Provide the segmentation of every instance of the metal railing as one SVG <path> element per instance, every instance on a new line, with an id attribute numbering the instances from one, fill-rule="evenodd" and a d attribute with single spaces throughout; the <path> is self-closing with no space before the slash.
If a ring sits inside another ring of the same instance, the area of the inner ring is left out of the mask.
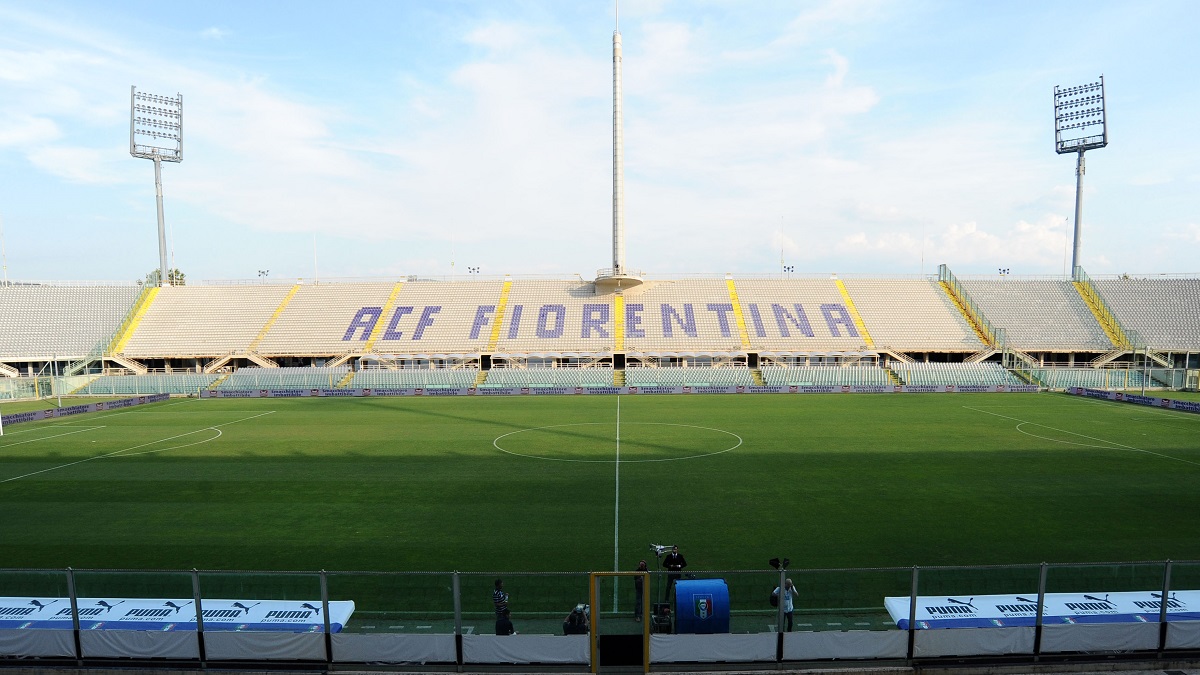
<path id="1" fill-rule="evenodd" d="M 308 631 L 326 636 L 314 653 L 265 653 L 253 660 L 323 660 L 329 662 L 405 663 L 404 642 L 389 642 L 385 636 L 456 636 L 442 662 L 463 664 L 463 637 L 493 635 L 496 613 L 493 593 L 500 579 L 514 624 L 522 635 L 563 635 L 564 618 L 574 607 L 594 599 L 593 619 L 605 634 L 638 634 L 652 629 L 634 620 L 637 593 L 632 578 L 593 577 L 587 572 L 554 573 L 108 570 L 0 569 L 0 607 L 9 615 L 55 605 L 59 619 L 71 619 L 75 644 L 59 641 L 65 657 L 83 661 L 93 640 L 80 641 L 80 633 L 118 629 L 133 607 L 151 602 L 174 611 L 159 611 L 170 624 L 146 632 L 195 633 L 192 660 L 206 661 L 205 634 L 242 635 L 270 629 L 258 624 L 235 626 L 207 625 L 202 606 L 234 602 L 249 612 L 256 602 L 291 601 L 326 617 L 323 630 L 318 618 Z M 971 639 L 979 655 L 998 654 L 1035 659 L 1044 653 L 1072 651 L 1062 631 L 1078 629 L 1090 653 L 1139 651 L 1162 659 L 1168 650 L 1200 648 L 1200 634 L 1173 635 L 1166 627 L 1191 615 L 1190 594 L 1200 588 L 1200 561 L 887 568 L 696 571 L 684 579 L 719 580 L 728 592 L 729 635 L 778 634 L 780 650 L 771 649 L 767 661 L 822 659 L 806 638 L 796 644 L 784 625 L 782 608 L 770 606 L 769 598 L 785 579 L 795 582 L 794 631 L 827 634 L 833 641 L 849 631 L 863 640 L 901 645 L 889 658 L 912 660 L 974 654 L 958 644 L 939 654 L 939 641 L 953 637 L 954 629 L 933 630 L 915 617 L 920 600 L 934 598 L 961 608 L 958 617 L 980 611 L 973 601 L 988 596 L 1010 596 L 1023 607 L 1024 620 L 998 620 Z M 1094 632 L 1095 621 L 1072 622 L 1055 616 L 1055 644 L 1042 640 L 1048 594 L 1078 594 L 1100 604 L 1117 606 L 1108 597 L 1122 593 L 1144 594 L 1137 616 L 1112 620 L 1107 644 Z M 687 632 L 680 613 L 690 608 L 673 602 L 667 575 L 653 570 L 644 585 L 652 607 L 671 606 L 674 621 L 656 622 L 652 632 Z M 344 625 L 329 629 L 328 607 L 352 600 L 353 611 Z M 23 658 L 20 641 L 0 646 L 0 658 Z M 907 599 L 908 616 L 887 607 L 884 598 Z M 371 635 L 373 641 L 346 643 L 347 638 L 329 636 L 330 629 L 340 636 Z M 855 655 L 849 644 L 847 658 L 881 659 L 879 652 Z M 1005 651 L 989 652 L 988 640 L 999 643 Z M 907 649 L 890 636 L 907 634 Z M 1132 634 L 1142 646 L 1130 648 Z M 152 657 L 144 651 L 124 656 Z M 526 643 L 511 643 L 517 653 Z M 1147 634 L 1147 623 L 1159 625 Z"/>

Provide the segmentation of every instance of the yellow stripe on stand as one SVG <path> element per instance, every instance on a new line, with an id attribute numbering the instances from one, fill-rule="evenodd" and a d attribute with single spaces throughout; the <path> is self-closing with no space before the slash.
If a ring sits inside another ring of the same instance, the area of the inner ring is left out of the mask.
<path id="1" fill-rule="evenodd" d="M 619 293 L 614 296 L 613 302 L 614 322 L 614 352 L 622 352 L 624 349 L 625 327 L 625 305 L 623 295 Z"/>
<path id="2" fill-rule="evenodd" d="M 836 279 L 835 283 L 856 326 L 867 347 L 874 349 L 875 345 L 846 287 L 841 279 Z"/>
<path id="3" fill-rule="evenodd" d="M 388 320 L 388 316 L 392 309 L 403 285 L 403 282 L 397 282 L 387 300 L 383 308 L 379 319 L 376 323 L 367 342 L 363 348 L 362 352 L 370 352 L 376 342 L 384 331 L 384 326 Z"/>
<path id="4" fill-rule="evenodd" d="M 301 286 L 298 284 L 293 286 L 272 315 L 248 347 L 248 351 L 254 351 L 280 317 L 284 310 L 288 305 L 297 293 Z"/>
<path id="5" fill-rule="evenodd" d="M 513 281 L 504 281 L 501 292 L 500 297 L 497 303 L 496 312 L 493 322 L 493 326 L 486 350 L 486 353 L 492 353 L 496 349 L 501 331 L 511 289 Z"/>
<path id="6" fill-rule="evenodd" d="M 144 318 L 146 313 L 161 290 L 161 287 L 150 287 L 142 298 L 129 323 L 125 328 L 124 332 L 118 337 L 110 347 L 109 354 L 121 354 L 134 333 L 141 322 Z"/>
<path id="7" fill-rule="evenodd" d="M 736 323 L 741 341 L 742 347 L 748 349 L 750 346 L 746 325 L 739 298 L 732 278 L 728 278 L 726 281 L 730 299 L 732 304 Z"/>

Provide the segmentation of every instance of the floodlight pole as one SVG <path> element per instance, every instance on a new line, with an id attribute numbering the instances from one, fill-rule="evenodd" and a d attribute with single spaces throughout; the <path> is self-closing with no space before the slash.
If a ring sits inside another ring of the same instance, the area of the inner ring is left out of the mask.
<path id="1" fill-rule="evenodd" d="M 1088 150 L 1107 146 L 1107 121 L 1105 109 L 1104 79 L 1102 74 L 1097 82 L 1066 88 L 1056 86 L 1054 90 L 1056 146 L 1057 154 L 1077 153 L 1074 239 L 1072 261 L 1072 278 L 1078 280 L 1081 262 L 1082 222 L 1082 184 L 1086 169 L 1084 153 Z"/>
<path id="2" fill-rule="evenodd" d="M 182 124 L 183 108 L 182 97 L 179 93 L 174 98 L 138 92 L 136 86 L 131 87 L 130 148 L 130 154 L 137 158 L 149 159 L 154 162 L 159 252 L 160 286 L 169 285 L 171 281 L 167 258 L 167 249 L 161 174 L 162 161 L 182 162 Z M 150 137 L 147 142 L 139 142 L 138 136 Z"/>
<path id="3" fill-rule="evenodd" d="M 1077 276 L 1076 271 L 1080 265 L 1081 245 L 1082 184 L 1086 169 L 1084 150 L 1079 150 L 1077 157 L 1077 166 L 1076 170 L 1077 178 L 1075 206 L 1075 215 L 1072 260 L 1072 278 Z"/>
<path id="4" fill-rule="evenodd" d="M 155 183 L 159 250 L 160 266 L 160 286 L 167 285 L 170 280 L 167 261 L 167 251 L 161 173 L 161 158 L 156 155 L 153 159 L 155 174 Z"/>

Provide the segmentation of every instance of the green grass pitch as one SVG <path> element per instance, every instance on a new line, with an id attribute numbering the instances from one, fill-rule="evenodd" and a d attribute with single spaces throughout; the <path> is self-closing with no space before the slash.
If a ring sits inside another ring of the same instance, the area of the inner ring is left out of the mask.
<path id="1" fill-rule="evenodd" d="M 680 544 L 693 570 L 762 569 L 767 558 L 786 555 L 802 568 L 1200 559 L 1200 416 L 1050 394 L 646 396 L 181 400 L 123 411 L 7 427 L 0 443 L 0 531 L 5 567 L 157 569 L 583 571 L 634 567 L 653 543 Z M 618 402 L 620 409 L 620 449 L 617 461 Z"/>

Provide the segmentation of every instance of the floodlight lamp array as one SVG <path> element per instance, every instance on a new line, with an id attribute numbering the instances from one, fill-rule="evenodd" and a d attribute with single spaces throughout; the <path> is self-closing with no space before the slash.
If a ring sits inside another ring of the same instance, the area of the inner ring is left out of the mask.
<path id="1" fill-rule="evenodd" d="M 1078 86 L 1062 88 L 1056 86 L 1054 91 L 1055 113 L 1056 150 L 1059 154 L 1076 152 L 1107 146 L 1107 130 L 1105 112 L 1104 83 L 1102 75 L 1099 81 Z M 1100 127 L 1098 132 L 1090 127 Z"/>
<path id="2" fill-rule="evenodd" d="M 130 153 L 135 157 L 179 163 L 182 159 L 182 125 L 183 107 L 182 96 L 169 97 L 138 92 L 134 86 L 131 96 Z"/>

